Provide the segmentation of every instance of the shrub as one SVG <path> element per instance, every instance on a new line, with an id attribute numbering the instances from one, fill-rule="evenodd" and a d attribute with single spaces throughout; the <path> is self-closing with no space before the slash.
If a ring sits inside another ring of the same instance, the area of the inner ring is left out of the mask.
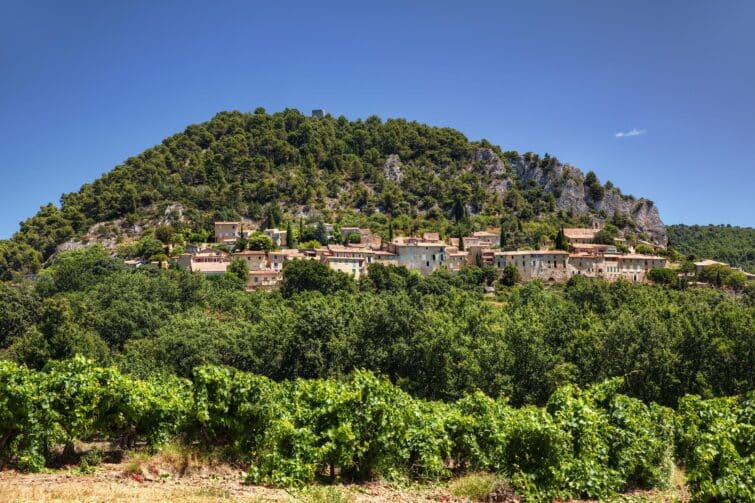
<path id="1" fill-rule="evenodd" d="M 490 494 L 495 492 L 499 487 L 506 483 L 500 477 L 489 473 L 472 473 L 453 480 L 449 485 L 450 491 L 454 496 L 472 501 L 487 501 Z"/>
<path id="2" fill-rule="evenodd" d="M 755 392 L 750 392 L 746 398 L 718 398 L 703 400 L 698 396 L 688 396 L 680 400 L 677 428 L 677 453 L 686 463 L 688 485 L 695 501 L 755 501 Z"/>
<path id="3" fill-rule="evenodd" d="M 35 372 L 8 362 L 0 362 L 0 456 L 26 470 L 41 470 L 50 445 L 98 437 L 132 446 L 137 438 L 145 439 L 153 449 L 172 437 L 209 453 L 220 447 L 231 458 L 248 465 L 248 481 L 283 486 L 304 486 L 322 475 L 359 480 L 381 477 L 390 480 L 433 480 L 470 472 L 485 471 L 509 478 L 514 489 L 532 501 L 573 498 L 604 498 L 631 487 L 664 487 L 669 481 L 674 430 L 671 410 L 618 394 L 621 380 L 610 381 L 582 390 L 570 384 L 555 391 L 545 407 L 512 408 L 504 399 L 494 400 L 477 391 L 449 404 L 417 400 L 383 378 L 366 371 L 356 371 L 346 380 L 322 379 L 279 382 L 226 367 L 206 366 L 195 368 L 192 383 L 175 378 L 137 380 L 79 357 L 51 365 L 47 372 Z M 706 403 L 689 399 L 684 406 L 687 414 L 677 427 L 680 448 L 690 460 L 690 481 L 700 494 L 747 496 L 749 489 L 739 489 L 739 484 L 753 481 L 746 469 L 753 464 L 753 396 L 747 400 Z M 490 491 L 490 485 L 478 476 L 457 482 L 458 490 L 478 494 Z M 164 452 L 163 459 L 184 464 L 188 452 L 177 446 Z M 89 471 L 98 463 L 94 453 L 82 458 L 81 470 Z M 139 470 L 142 462 L 137 459 L 128 470 Z"/>
<path id="4" fill-rule="evenodd" d="M 675 285 L 678 281 L 678 273 L 676 270 L 667 268 L 657 268 L 651 269 L 648 273 L 648 278 L 655 283 L 666 285 Z"/>

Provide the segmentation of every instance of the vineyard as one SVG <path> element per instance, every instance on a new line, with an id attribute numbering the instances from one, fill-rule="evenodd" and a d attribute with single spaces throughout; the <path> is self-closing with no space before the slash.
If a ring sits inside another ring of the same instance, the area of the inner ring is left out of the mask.
<path id="1" fill-rule="evenodd" d="M 281 382 L 224 367 L 196 367 L 191 381 L 170 376 L 138 380 L 80 357 L 49 365 L 45 371 L 34 371 L 7 361 L 0 362 L 0 460 L 25 471 L 43 470 L 54 445 L 72 448 L 74 441 L 89 439 L 107 440 L 126 449 L 145 444 L 154 449 L 171 439 L 209 449 L 219 449 L 247 470 L 247 481 L 288 487 L 330 478 L 359 481 L 377 477 L 393 480 L 437 480 L 471 471 L 488 471 L 507 476 L 515 490 L 532 502 L 577 497 L 602 498 L 632 488 L 664 488 L 669 482 L 674 459 L 686 464 L 689 486 L 698 501 L 752 501 L 755 497 L 755 393 L 745 399 L 684 397 L 677 411 L 619 394 L 622 380 L 611 380 L 581 390 L 573 386 L 560 387 L 543 407 L 512 408 L 503 398 L 495 400 L 476 392 L 451 403 L 416 400 L 384 379 L 360 370 L 344 380 L 298 380 Z"/>

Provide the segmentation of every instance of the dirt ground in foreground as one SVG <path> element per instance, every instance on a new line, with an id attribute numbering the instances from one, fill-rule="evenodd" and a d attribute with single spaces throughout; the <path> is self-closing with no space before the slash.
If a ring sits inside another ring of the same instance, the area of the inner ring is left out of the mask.
<path id="1" fill-rule="evenodd" d="M 0 472 L 0 503 L 51 502 L 168 502 L 187 503 L 232 502 L 331 502 L 336 503 L 387 502 L 458 502 L 443 488 L 406 488 L 399 490 L 386 484 L 376 483 L 308 488 L 290 491 L 243 484 L 241 474 L 195 474 L 179 477 L 165 476 L 149 480 L 138 474 L 125 474 L 115 465 L 103 465 L 95 474 L 81 475 L 74 470 L 45 474 L 23 474 L 12 471 Z"/>
<path id="2" fill-rule="evenodd" d="M 86 503 L 123 502 L 198 503 L 221 502 L 383 503 L 425 503 L 434 502 L 453 503 L 464 501 L 453 496 L 447 485 L 414 485 L 399 487 L 381 482 L 335 485 L 316 485 L 298 489 L 282 489 L 244 484 L 245 473 L 238 468 L 222 463 L 198 459 L 194 454 L 169 449 L 153 457 L 132 453 L 123 460 L 102 463 L 89 474 L 84 474 L 75 466 L 64 466 L 57 470 L 36 474 L 19 473 L 13 470 L 0 471 L 0 503 L 23 503 L 82 502 Z M 676 468 L 673 479 L 673 487 L 665 491 L 634 491 L 611 500 L 618 502 L 664 503 L 674 501 L 688 501 L 683 472 Z M 521 501 L 512 493 L 490 493 L 488 501 L 509 503 Z"/>

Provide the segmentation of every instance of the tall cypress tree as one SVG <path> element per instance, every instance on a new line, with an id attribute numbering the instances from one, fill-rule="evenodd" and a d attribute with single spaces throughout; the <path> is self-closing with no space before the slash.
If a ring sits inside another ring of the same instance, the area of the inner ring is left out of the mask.
<path id="1" fill-rule="evenodd" d="M 561 227 L 558 232 L 556 236 L 555 243 L 555 248 L 558 250 L 567 250 L 568 246 L 565 237 L 563 227 Z"/>
<path id="2" fill-rule="evenodd" d="M 466 206 L 460 195 L 457 195 L 454 200 L 454 203 L 452 209 L 452 213 L 454 218 L 457 223 L 466 218 L 467 213 L 466 212 Z"/>
<path id="3" fill-rule="evenodd" d="M 315 232 L 315 240 L 319 242 L 322 245 L 328 245 L 328 236 L 323 222 L 321 220 L 317 225 Z"/>
<path id="4" fill-rule="evenodd" d="M 508 238 L 508 233 L 506 227 L 506 223 L 504 218 L 501 218 L 500 225 L 500 247 L 503 248 L 507 244 Z"/>
<path id="5" fill-rule="evenodd" d="M 292 229 L 291 223 L 290 220 L 287 222 L 286 235 L 286 241 L 288 248 L 294 248 L 296 244 Z"/>
<path id="6" fill-rule="evenodd" d="M 393 232 L 392 220 L 389 220 L 388 225 L 388 242 L 392 242 L 394 237 Z"/>

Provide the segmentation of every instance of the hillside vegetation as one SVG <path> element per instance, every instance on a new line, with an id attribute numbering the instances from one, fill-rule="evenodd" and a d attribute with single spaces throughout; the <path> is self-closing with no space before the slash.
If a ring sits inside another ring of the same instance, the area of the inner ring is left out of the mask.
<path id="1" fill-rule="evenodd" d="M 25 222 L 10 241 L 0 242 L 0 278 L 9 278 L 15 272 L 33 272 L 63 243 L 73 239 L 106 240 L 115 244 L 139 235 L 161 223 L 171 222 L 183 239 L 198 241 L 209 237 L 213 220 L 237 220 L 243 217 L 265 226 L 276 226 L 301 217 L 362 225 L 385 235 L 389 217 L 397 233 L 411 233 L 425 229 L 453 235 L 460 233 L 456 226 L 482 228 L 503 223 L 512 230 L 512 244 L 535 246 L 554 237 L 560 225 L 590 224 L 591 219 L 609 220 L 632 232 L 649 233 L 665 242 L 665 229 L 652 202 L 623 195 L 610 182 L 603 186 L 592 171 L 587 174 L 561 163 L 555 157 L 504 151 L 484 140 L 471 141 L 454 129 L 432 127 L 400 119 L 381 120 L 376 117 L 351 122 L 343 117 L 310 118 L 293 109 L 270 115 L 260 108 L 253 113 L 222 112 L 206 123 L 194 125 L 121 164 L 94 182 L 62 196 L 60 208 L 50 203 Z"/>
<path id="2" fill-rule="evenodd" d="M 755 272 L 755 228 L 726 225 L 672 225 L 667 227 L 670 245 L 683 255 L 692 255 L 698 258 L 709 258 L 724 262 L 736 267 L 741 267 L 748 271 Z"/>

